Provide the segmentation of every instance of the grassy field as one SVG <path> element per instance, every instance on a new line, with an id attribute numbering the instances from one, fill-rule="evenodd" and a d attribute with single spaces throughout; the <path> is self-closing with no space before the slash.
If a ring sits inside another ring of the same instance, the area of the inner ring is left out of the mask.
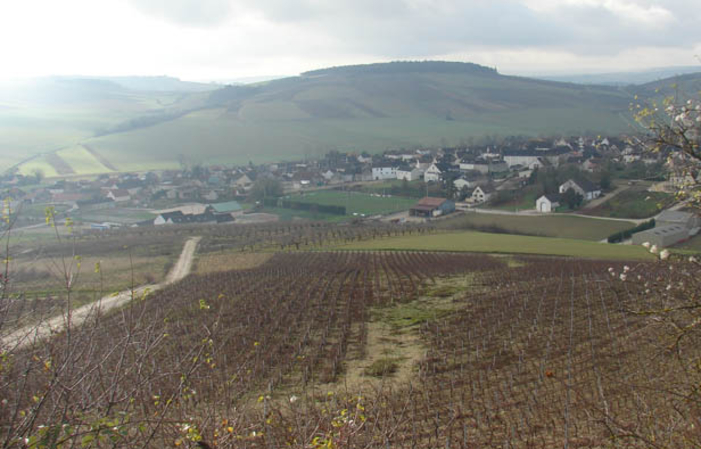
<path id="1" fill-rule="evenodd" d="M 299 202 L 326 205 L 342 206 L 346 208 L 347 215 L 360 214 L 368 215 L 385 214 L 407 210 L 416 204 L 417 199 L 395 196 L 382 196 L 349 191 L 325 190 L 287 196 L 283 198 Z"/>
<path id="2" fill-rule="evenodd" d="M 261 212 L 278 216 L 280 221 L 305 220 L 335 222 L 347 220 L 348 216 L 328 214 L 308 211 L 306 211 L 281 208 L 264 207 L 259 211 Z"/>
<path id="3" fill-rule="evenodd" d="M 649 260 L 653 258 L 644 248 L 630 245 L 613 245 L 568 239 L 508 235 L 477 232 L 453 232 L 430 235 L 388 238 L 337 246 L 337 249 L 350 250 L 402 250 L 435 251 L 478 252 L 513 254 L 533 254 L 577 257 L 595 259 L 632 260 Z"/>
<path id="4" fill-rule="evenodd" d="M 674 202 L 674 196 L 669 194 L 658 192 L 650 192 L 641 186 L 636 186 L 623 191 L 613 197 L 599 206 L 587 211 L 587 215 L 604 216 L 618 218 L 628 218 L 639 219 L 652 217 L 670 205 Z"/>
<path id="5" fill-rule="evenodd" d="M 156 215 L 148 211 L 132 209 L 113 208 L 115 209 L 97 209 L 93 210 L 87 209 L 86 210 L 80 209 L 73 217 L 75 221 L 104 222 L 113 222 L 117 223 L 130 224 L 151 219 L 155 219 Z"/>
<path id="6" fill-rule="evenodd" d="M 58 151 L 57 153 L 59 157 L 72 167 L 76 174 L 92 174 L 109 172 L 110 170 L 101 163 L 88 151 L 82 146 L 75 146 L 67 149 Z"/>
<path id="7" fill-rule="evenodd" d="M 519 211 L 524 210 L 535 209 L 535 205 L 536 201 L 541 195 L 533 191 L 527 191 L 524 195 L 509 202 L 497 205 L 491 206 L 495 209 L 509 211 Z"/>
<path id="8" fill-rule="evenodd" d="M 200 255 L 196 259 L 193 271 L 198 274 L 206 274 L 249 269 L 256 268 L 268 261 L 273 257 L 273 253 L 246 253 L 236 252 L 234 253 L 212 253 Z"/>
<path id="9" fill-rule="evenodd" d="M 468 229 L 489 231 L 497 229 L 501 232 L 537 236 L 598 241 L 606 238 L 611 234 L 631 228 L 636 225 L 632 222 L 606 220 L 584 217 L 551 215 L 547 216 L 522 216 L 479 213 L 468 213 L 438 222 L 437 227 L 447 229 Z"/>

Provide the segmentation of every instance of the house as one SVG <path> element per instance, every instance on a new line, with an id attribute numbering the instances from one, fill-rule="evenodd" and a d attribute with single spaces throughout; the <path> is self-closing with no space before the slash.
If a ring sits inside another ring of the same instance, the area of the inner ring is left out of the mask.
<path id="1" fill-rule="evenodd" d="M 476 185 L 475 181 L 471 181 L 463 177 L 461 177 L 454 180 L 453 184 L 458 191 L 463 191 L 463 189 L 471 189 Z"/>
<path id="2" fill-rule="evenodd" d="M 465 158 L 460 161 L 459 165 L 460 171 L 476 171 L 485 174 L 489 173 L 489 162 L 485 160 L 473 159 L 469 159 Z"/>
<path id="3" fill-rule="evenodd" d="M 575 180 L 571 179 L 559 186 L 559 193 L 564 194 L 567 190 L 571 189 L 582 196 L 585 201 L 589 201 L 597 198 L 601 196 L 601 189 L 593 184 L 593 183 L 585 179 Z"/>
<path id="4" fill-rule="evenodd" d="M 372 176 L 373 180 L 397 179 L 397 168 L 394 166 L 383 165 L 377 166 L 372 167 Z"/>
<path id="5" fill-rule="evenodd" d="M 421 170 L 413 166 L 403 165 L 397 168 L 396 173 L 397 178 L 395 179 L 410 181 L 414 181 L 420 179 L 422 172 Z"/>
<path id="6" fill-rule="evenodd" d="M 174 211 L 172 212 L 168 212 L 159 214 L 154 220 L 153 223 L 154 225 L 175 224 L 179 224 L 185 222 L 185 215 L 180 211 Z"/>
<path id="7" fill-rule="evenodd" d="M 539 197 L 536 201 L 536 211 L 543 213 L 549 213 L 553 212 L 556 208 L 560 206 L 560 194 L 546 194 Z"/>
<path id="8" fill-rule="evenodd" d="M 448 214 L 455 211 L 455 205 L 454 201 L 445 198 L 429 197 L 424 197 L 413 207 L 409 211 L 410 216 L 424 217 L 429 218 Z"/>
<path id="9" fill-rule="evenodd" d="M 429 166 L 424 175 L 425 182 L 434 182 L 441 181 L 447 173 L 450 173 L 453 169 L 452 165 L 444 162 L 435 162 Z"/>
<path id="10" fill-rule="evenodd" d="M 480 186 L 476 187 L 472 193 L 471 198 L 472 203 L 483 203 L 489 201 L 495 193 L 495 189 L 491 186 Z"/>
<path id="11" fill-rule="evenodd" d="M 232 184 L 236 187 L 246 190 L 250 189 L 253 184 L 253 179 L 247 174 L 243 173 L 238 175 L 234 177 Z"/>
<path id="12" fill-rule="evenodd" d="M 110 199 L 115 202 L 126 202 L 130 200 L 130 195 L 128 191 L 124 189 L 115 189 L 108 191 L 106 197 Z"/>

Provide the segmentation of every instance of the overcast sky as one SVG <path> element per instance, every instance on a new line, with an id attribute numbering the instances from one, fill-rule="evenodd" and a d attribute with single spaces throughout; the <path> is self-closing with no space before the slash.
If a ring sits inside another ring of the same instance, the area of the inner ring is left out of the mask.
<path id="1" fill-rule="evenodd" d="M 676 65 L 701 65 L 701 10 L 697 0 L 1 0 L 0 5 L 0 78 L 55 75 L 169 75 L 191 80 L 222 80 L 261 75 L 294 75 L 306 70 L 338 65 L 399 60 L 439 59 L 473 62 L 496 67 L 501 73 L 524 74 L 610 72 Z"/>

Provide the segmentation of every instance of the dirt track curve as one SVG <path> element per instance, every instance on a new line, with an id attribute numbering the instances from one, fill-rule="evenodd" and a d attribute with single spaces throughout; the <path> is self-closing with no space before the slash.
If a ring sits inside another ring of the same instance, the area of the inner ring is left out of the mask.
<path id="1" fill-rule="evenodd" d="M 94 302 L 72 310 L 70 322 L 72 327 L 79 326 L 89 317 L 99 312 L 104 313 L 124 305 L 133 297 L 138 297 L 147 292 L 152 292 L 183 279 L 190 273 L 192 266 L 196 249 L 201 237 L 192 237 L 186 241 L 178 260 L 167 276 L 165 281 L 159 284 L 146 285 L 130 290 L 106 296 Z M 49 336 L 64 329 L 67 323 L 67 317 L 65 313 L 35 324 L 21 328 L 1 337 L 0 349 L 18 349 Z"/>

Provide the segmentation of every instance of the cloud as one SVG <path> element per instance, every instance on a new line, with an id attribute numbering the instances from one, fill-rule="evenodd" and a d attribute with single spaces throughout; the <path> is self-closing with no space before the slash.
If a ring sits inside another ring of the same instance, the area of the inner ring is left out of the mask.
<path id="1" fill-rule="evenodd" d="M 128 0 L 134 8 L 147 15 L 158 17 L 177 24 L 195 27 L 206 27 L 223 24 L 228 20 L 232 12 L 232 2 L 229 0 Z"/>

